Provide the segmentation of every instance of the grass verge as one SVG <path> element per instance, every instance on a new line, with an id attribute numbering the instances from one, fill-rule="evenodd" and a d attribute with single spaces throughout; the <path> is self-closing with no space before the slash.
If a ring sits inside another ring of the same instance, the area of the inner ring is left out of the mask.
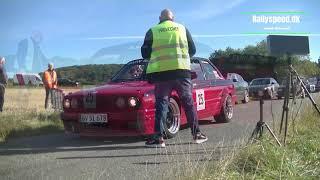
<path id="1" fill-rule="evenodd" d="M 43 111 L 39 112 L 34 111 L 32 112 L 16 112 L 12 113 L 8 112 L 1 115 L 0 120 L 0 142 L 5 142 L 8 138 L 29 136 L 45 134 L 58 132 L 62 132 L 63 128 L 63 125 L 61 121 L 58 113 L 48 112 Z"/>
<path id="2" fill-rule="evenodd" d="M 5 95 L 5 99 L 4 110 L 0 115 L 0 142 L 4 142 L 13 137 L 20 137 L 60 132 L 63 130 L 63 125 L 61 121 L 58 113 L 52 111 L 48 111 L 43 108 L 44 104 L 44 90 L 39 88 L 7 88 Z"/>
<path id="3" fill-rule="evenodd" d="M 265 133 L 262 140 L 246 146 L 240 150 L 230 153 L 218 162 L 212 163 L 206 168 L 205 173 L 198 173 L 186 179 L 320 179 L 320 119 L 317 112 L 310 110 L 306 110 L 295 123 L 291 123 L 289 127 L 289 134 L 286 146 L 279 147 L 272 138 Z"/>

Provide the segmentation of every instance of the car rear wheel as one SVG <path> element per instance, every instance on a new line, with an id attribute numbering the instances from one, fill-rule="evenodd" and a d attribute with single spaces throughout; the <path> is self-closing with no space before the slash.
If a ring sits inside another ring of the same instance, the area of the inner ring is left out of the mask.
<path id="1" fill-rule="evenodd" d="M 215 118 L 216 122 L 223 123 L 230 122 L 233 116 L 233 106 L 232 99 L 230 95 L 228 95 L 224 100 L 220 115 L 216 116 Z"/>
<path id="2" fill-rule="evenodd" d="M 241 101 L 244 103 L 248 103 L 249 101 L 249 95 L 248 90 L 245 90 L 244 93 L 244 99 Z"/>
<path id="3" fill-rule="evenodd" d="M 171 98 L 170 99 L 168 109 L 167 118 L 164 124 L 164 132 L 165 138 L 173 138 L 178 132 L 180 128 L 180 119 L 181 115 L 179 106 L 175 99 Z"/>

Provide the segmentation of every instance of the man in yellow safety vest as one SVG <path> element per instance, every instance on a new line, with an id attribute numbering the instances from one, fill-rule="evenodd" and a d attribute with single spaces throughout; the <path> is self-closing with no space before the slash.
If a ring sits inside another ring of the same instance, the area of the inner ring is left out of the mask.
<path id="1" fill-rule="evenodd" d="M 167 117 L 169 98 L 172 90 L 176 90 L 181 100 L 181 104 L 185 111 L 189 126 L 191 127 L 191 132 L 195 143 L 204 143 L 208 138 L 200 132 L 197 116 L 192 95 L 191 71 L 190 62 L 190 58 L 195 54 L 196 50 L 193 40 L 188 30 L 184 26 L 173 21 L 174 17 L 172 12 L 168 9 L 164 9 L 159 17 L 160 23 L 148 30 L 145 37 L 144 43 L 141 48 L 142 57 L 149 60 L 146 72 L 148 81 L 155 84 L 155 91 L 156 101 L 155 105 L 156 109 L 155 118 L 155 135 L 146 142 L 146 147 L 166 147 L 163 138 L 166 134 L 163 126 Z"/>

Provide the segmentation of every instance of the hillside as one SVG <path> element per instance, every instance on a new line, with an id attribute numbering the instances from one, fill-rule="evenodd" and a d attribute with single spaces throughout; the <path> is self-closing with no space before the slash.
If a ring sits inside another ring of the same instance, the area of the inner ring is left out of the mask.
<path id="1" fill-rule="evenodd" d="M 124 65 L 120 64 L 110 64 L 100 65 L 95 64 L 91 65 L 87 65 L 63 67 L 59 68 L 56 69 L 58 77 L 61 78 L 67 78 L 73 80 L 79 81 L 82 84 L 98 84 L 109 81 L 108 80 Z"/>

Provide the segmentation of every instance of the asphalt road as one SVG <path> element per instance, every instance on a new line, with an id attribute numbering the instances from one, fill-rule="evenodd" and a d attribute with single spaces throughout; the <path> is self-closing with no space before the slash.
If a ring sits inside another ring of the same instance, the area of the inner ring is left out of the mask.
<path id="1" fill-rule="evenodd" d="M 74 136 L 67 136 L 63 134 L 58 134 L 24 138 L 12 139 L 6 144 L 0 145 L 0 179 L 28 179 L 32 180 L 39 179 L 121 179 L 179 179 L 185 175 L 193 172 L 196 170 L 203 170 L 211 161 L 215 161 L 227 154 L 238 150 L 239 146 L 244 145 L 247 141 L 254 128 L 259 117 L 259 101 L 253 101 L 247 104 L 240 104 L 235 106 L 233 122 L 220 124 L 207 121 L 200 126 L 201 130 L 207 135 L 209 139 L 206 143 L 198 145 L 193 143 L 189 129 L 185 129 L 179 132 L 178 136 L 172 139 L 166 141 L 167 147 L 162 149 L 144 148 L 144 141 L 140 138 L 131 138 L 85 139 Z M 264 117 L 271 127 L 273 127 L 273 119 L 279 122 L 283 101 L 281 100 L 265 101 L 264 108 Z M 311 104 L 307 98 L 302 101 L 302 108 L 312 108 Z M 300 100 L 298 100 L 296 105 L 292 108 L 296 110 L 300 105 Z"/>

